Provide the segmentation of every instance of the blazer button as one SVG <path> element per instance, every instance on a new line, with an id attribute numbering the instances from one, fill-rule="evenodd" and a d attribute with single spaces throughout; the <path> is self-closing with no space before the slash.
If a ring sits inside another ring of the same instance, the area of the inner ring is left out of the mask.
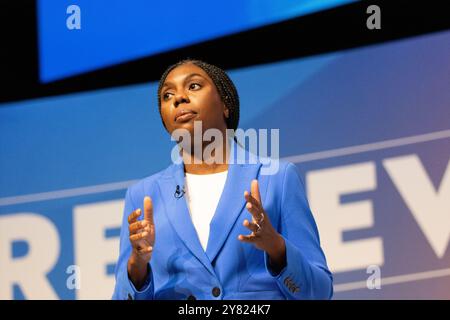
<path id="1" fill-rule="evenodd" d="M 196 297 L 193 295 L 189 295 L 187 298 L 187 300 L 196 300 Z"/>
<path id="2" fill-rule="evenodd" d="M 214 297 L 218 297 L 219 296 L 221 292 L 220 288 L 216 287 L 215 286 L 212 290 L 212 293 Z"/>

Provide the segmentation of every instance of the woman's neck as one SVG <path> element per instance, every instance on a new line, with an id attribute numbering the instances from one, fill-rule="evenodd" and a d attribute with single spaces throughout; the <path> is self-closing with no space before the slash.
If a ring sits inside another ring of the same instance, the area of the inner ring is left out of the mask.
<path id="1" fill-rule="evenodd" d="M 184 164 L 185 172 L 193 174 L 209 174 L 222 172 L 228 170 L 229 143 L 222 143 L 216 149 L 220 152 L 215 152 L 216 148 L 214 148 L 210 151 L 205 152 L 206 147 L 212 142 L 205 142 L 199 149 L 201 150 L 201 154 L 196 154 L 194 145 L 191 148 L 191 152 L 186 152 L 182 148 L 182 155 Z"/>

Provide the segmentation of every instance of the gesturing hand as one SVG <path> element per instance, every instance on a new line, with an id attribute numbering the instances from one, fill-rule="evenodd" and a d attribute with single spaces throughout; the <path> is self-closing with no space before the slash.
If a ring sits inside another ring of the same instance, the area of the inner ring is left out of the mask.
<path id="1" fill-rule="evenodd" d="M 144 199 L 144 219 L 138 222 L 137 219 L 141 214 L 141 208 L 134 211 L 128 216 L 129 232 L 129 238 L 132 248 L 132 252 L 128 262 L 128 272 L 131 279 L 136 287 L 140 287 L 146 278 L 147 272 L 147 265 L 151 258 L 152 253 L 155 240 L 155 230 L 153 218 L 153 207 L 151 198 L 147 196 Z"/>
<path id="2" fill-rule="evenodd" d="M 239 235 L 238 239 L 243 242 L 252 243 L 257 248 L 267 252 L 273 265 L 282 267 L 285 263 L 285 243 L 283 237 L 275 230 L 270 221 L 269 217 L 262 206 L 262 203 L 257 180 L 253 180 L 251 184 L 251 194 L 247 191 L 244 192 L 244 197 L 247 202 L 246 207 L 252 216 L 252 221 L 244 220 L 243 225 L 253 232 L 248 235 Z"/>
<path id="3" fill-rule="evenodd" d="M 150 261 L 155 239 L 154 225 L 153 218 L 153 209 L 152 202 L 150 197 L 144 197 L 144 217 L 142 221 L 137 221 L 137 219 L 141 214 L 141 208 L 134 211 L 128 216 L 129 230 L 129 239 L 131 243 L 133 250 L 133 254 L 144 262 L 146 263 Z"/>

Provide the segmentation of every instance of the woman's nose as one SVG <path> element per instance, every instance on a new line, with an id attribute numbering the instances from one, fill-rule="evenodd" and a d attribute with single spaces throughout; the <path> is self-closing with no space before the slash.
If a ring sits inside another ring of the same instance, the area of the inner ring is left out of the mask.
<path id="1" fill-rule="evenodd" d="M 174 106 L 177 107 L 180 105 L 178 104 L 185 103 L 189 103 L 189 99 L 186 94 L 182 93 L 184 94 L 177 94 L 175 97 L 175 99 Z"/>

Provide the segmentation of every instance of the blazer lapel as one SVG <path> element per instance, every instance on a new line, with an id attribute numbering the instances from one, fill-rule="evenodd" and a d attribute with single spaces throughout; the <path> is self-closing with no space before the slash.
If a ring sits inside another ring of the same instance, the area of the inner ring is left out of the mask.
<path id="1" fill-rule="evenodd" d="M 169 167 L 165 175 L 158 182 L 162 199 L 168 219 L 186 246 L 213 275 L 215 274 L 212 263 L 228 237 L 245 204 L 244 191 L 250 191 L 251 181 L 257 178 L 261 164 L 256 157 L 245 150 L 241 149 L 248 164 L 240 164 L 237 151 L 240 147 L 233 142 L 231 143 L 233 151 L 230 156 L 234 160 L 229 164 L 227 177 L 224 188 L 214 215 L 210 225 L 210 230 L 206 253 L 201 245 L 199 238 L 191 219 L 185 197 L 176 198 L 174 195 L 177 185 L 183 188 L 185 184 L 184 171 L 184 164 L 174 164 Z"/>
<path id="2" fill-rule="evenodd" d="M 181 239 L 187 247 L 213 275 L 215 274 L 211 264 L 204 251 L 192 222 L 187 205 L 185 196 L 177 198 L 174 194 L 178 184 L 183 189 L 185 184 L 184 177 L 184 166 L 182 162 L 181 164 L 174 164 L 168 168 L 168 174 L 163 178 L 158 181 L 160 188 L 161 197 L 162 197 L 168 219 Z"/>
<path id="3" fill-rule="evenodd" d="M 229 164 L 226 182 L 214 216 L 210 224 L 210 230 L 206 253 L 210 261 L 213 262 L 228 236 L 230 232 L 245 205 L 244 190 L 250 191 L 251 181 L 257 177 L 261 164 Z"/>

